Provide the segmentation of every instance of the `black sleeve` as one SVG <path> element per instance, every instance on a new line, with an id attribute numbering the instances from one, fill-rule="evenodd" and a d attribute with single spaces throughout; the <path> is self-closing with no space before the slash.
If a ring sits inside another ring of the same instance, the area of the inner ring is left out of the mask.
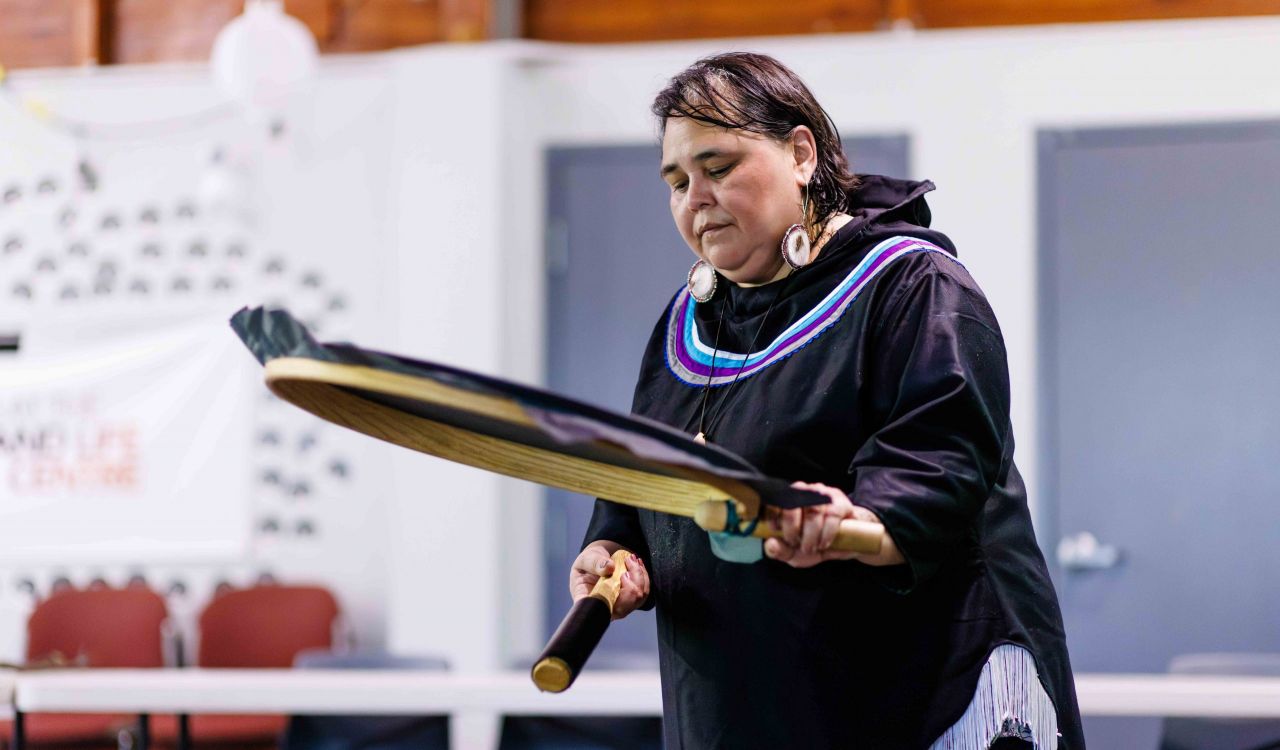
<path id="1" fill-rule="evenodd" d="M 885 585 L 904 594 L 930 578 L 950 557 L 974 541 L 980 512 L 1003 470 L 1010 437 L 1008 375 L 1005 349 L 994 315 L 975 283 L 958 264 L 929 254 L 929 259 L 905 279 L 900 291 L 877 314 L 879 327 L 867 345 L 869 402 L 876 413 L 884 415 L 883 423 L 859 449 L 849 469 L 853 479 L 852 501 L 875 511 L 907 560 L 907 565 L 879 568 L 876 573 Z"/>
<path id="2" fill-rule="evenodd" d="M 644 559 L 647 565 L 649 561 L 647 545 L 639 521 L 637 509 L 633 507 L 598 498 L 595 502 L 593 513 L 583 540 L 581 549 L 595 541 L 604 540 L 616 542 Z"/>

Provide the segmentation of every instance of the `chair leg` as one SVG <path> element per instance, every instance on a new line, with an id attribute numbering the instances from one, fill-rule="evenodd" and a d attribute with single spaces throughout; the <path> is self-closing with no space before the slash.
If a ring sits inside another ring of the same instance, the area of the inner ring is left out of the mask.
<path id="1" fill-rule="evenodd" d="M 13 750 L 25 750 L 25 741 L 24 714 L 20 711 L 15 710 L 13 715 L 12 734 L 12 742 Z"/>
<path id="2" fill-rule="evenodd" d="M 117 734 L 117 750 L 146 750 L 149 744 L 149 714 L 138 714 L 136 725 L 132 728 L 119 730 Z"/>

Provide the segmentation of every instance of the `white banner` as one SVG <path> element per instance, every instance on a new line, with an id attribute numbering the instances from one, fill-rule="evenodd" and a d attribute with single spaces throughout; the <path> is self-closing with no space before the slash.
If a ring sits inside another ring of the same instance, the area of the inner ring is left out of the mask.
<path id="1" fill-rule="evenodd" d="M 143 563 L 241 559 L 247 548 L 250 529 L 251 416 L 259 389 L 260 369 L 222 318 L 182 323 L 127 336 L 61 341 L 0 359 L 0 563 Z M 30 331 L 32 344 L 41 340 L 38 329 Z"/>

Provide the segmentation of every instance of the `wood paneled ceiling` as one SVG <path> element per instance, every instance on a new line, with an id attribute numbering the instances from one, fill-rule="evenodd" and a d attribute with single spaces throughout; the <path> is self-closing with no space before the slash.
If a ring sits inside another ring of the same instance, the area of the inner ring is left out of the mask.
<path id="1" fill-rule="evenodd" d="M 503 36 L 565 42 L 636 42 L 695 38 L 740 37 L 870 31 L 904 23 L 920 28 L 940 28 L 1280 14 L 1280 0 L 786 0 L 432 0 L 285 0 L 285 9 L 306 24 L 316 36 L 323 52 L 362 52 L 431 43 L 477 41 Z M 206 60 L 217 32 L 243 8 L 243 0 L 0 0 L 0 64 L 9 68 Z"/>

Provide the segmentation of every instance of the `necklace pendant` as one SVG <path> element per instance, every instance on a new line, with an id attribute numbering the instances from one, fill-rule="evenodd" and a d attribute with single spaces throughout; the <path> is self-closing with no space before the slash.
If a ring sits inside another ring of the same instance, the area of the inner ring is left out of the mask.
<path id="1" fill-rule="evenodd" d="M 704 446 L 707 442 L 704 432 L 699 432 L 694 438 L 694 442 Z"/>

